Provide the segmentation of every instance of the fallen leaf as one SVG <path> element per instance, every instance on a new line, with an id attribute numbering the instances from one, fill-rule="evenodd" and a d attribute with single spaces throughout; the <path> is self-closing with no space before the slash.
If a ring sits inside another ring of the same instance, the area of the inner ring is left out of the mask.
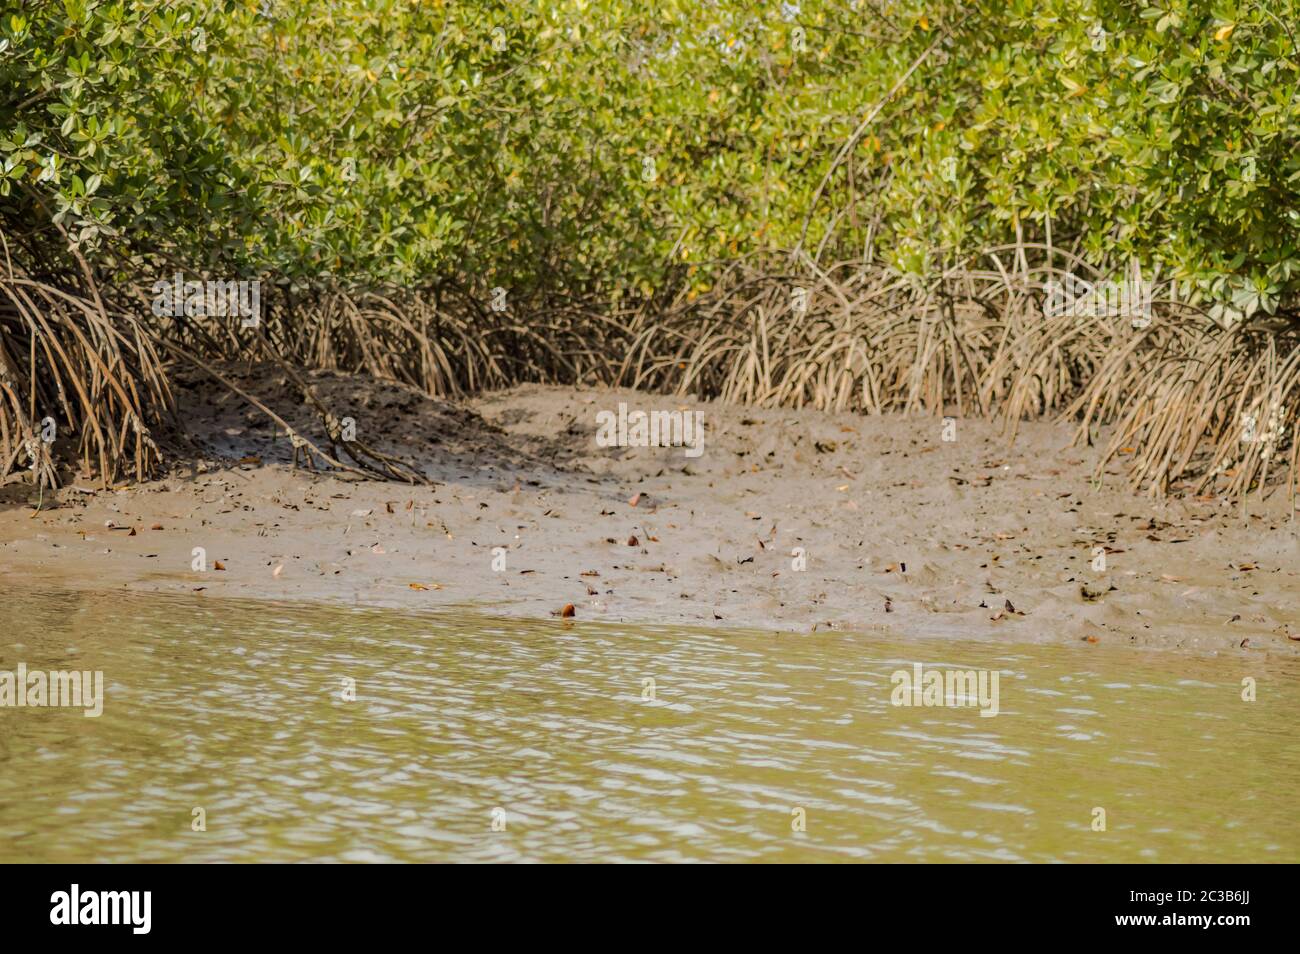
<path id="1" fill-rule="evenodd" d="M 627 501 L 629 506 L 636 507 L 642 498 L 642 494 L 639 492 L 635 494 Z"/>
<path id="2" fill-rule="evenodd" d="M 219 560 L 214 561 L 214 570 L 221 571 L 225 571 L 226 568 L 223 562 Z"/>
<path id="3" fill-rule="evenodd" d="M 1109 591 L 1104 582 L 1085 581 L 1080 584 L 1080 592 L 1083 599 L 1089 601 L 1097 600 Z"/>
<path id="4" fill-rule="evenodd" d="M 640 545 L 638 538 L 634 535 L 629 536 L 626 546 L 636 547 Z"/>
<path id="5" fill-rule="evenodd" d="M 568 603 L 561 609 L 560 614 L 561 618 L 570 618 L 575 616 L 576 612 L 574 604 Z"/>
<path id="6" fill-rule="evenodd" d="M 284 566 L 283 564 L 278 564 L 273 570 L 273 577 L 276 578 L 280 577 L 281 573 L 283 572 Z"/>

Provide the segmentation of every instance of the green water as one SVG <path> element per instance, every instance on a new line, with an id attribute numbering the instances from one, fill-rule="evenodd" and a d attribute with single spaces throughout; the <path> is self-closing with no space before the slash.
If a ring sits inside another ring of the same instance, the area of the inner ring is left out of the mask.
<path id="1" fill-rule="evenodd" d="M 498 620 L 474 615 L 415 617 L 390 612 L 138 595 L 9 590 L 0 642 L 0 668 L 103 670 L 106 684 L 103 715 L 90 719 L 74 708 L 0 708 L 0 861 L 766 860 L 771 861 L 1300 861 L 1300 748 L 1296 742 L 1300 667 L 1253 653 L 1229 660 L 1115 649 L 896 642 L 839 633 L 795 636 Z M 977 708 L 892 706 L 890 674 L 916 663 L 998 671 L 1000 714 L 985 719 Z M 1257 701 L 1242 701 L 1242 677 L 1256 679 Z M 1093 831 L 1094 807 L 1106 810 L 1106 831 Z M 205 810 L 206 831 L 192 831 L 195 807 Z M 355 680 L 356 701 L 343 699 L 344 678 Z M 807 830 L 791 830 L 798 808 Z"/>

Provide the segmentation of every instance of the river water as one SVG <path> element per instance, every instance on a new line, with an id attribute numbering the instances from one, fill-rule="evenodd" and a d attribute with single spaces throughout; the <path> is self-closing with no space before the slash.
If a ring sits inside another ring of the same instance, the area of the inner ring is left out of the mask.
<path id="1" fill-rule="evenodd" d="M 0 670 L 102 670 L 105 684 L 102 716 L 89 719 L 77 708 L 0 707 L 0 861 L 685 861 L 1300 861 L 1300 747 L 1296 743 L 1300 665 L 1253 652 L 1226 660 L 1113 648 L 904 642 L 837 633 L 783 635 L 497 619 L 471 613 L 419 617 L 377 610 L 42 589 L 5 592 Z M 919 664 L 998 673 L 998 715 L 983 718 L 977 706 L 893 706 L 891 676 Z M 1254 680 L 1255 701 L 1243 701 L 1243 679 Z"/>

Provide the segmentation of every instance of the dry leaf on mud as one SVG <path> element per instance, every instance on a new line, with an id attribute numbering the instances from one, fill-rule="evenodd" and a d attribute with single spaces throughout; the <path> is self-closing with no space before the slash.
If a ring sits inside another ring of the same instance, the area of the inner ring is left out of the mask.
<path id="1" fill-rule="evenodd" d="M 562 609 L 558 611 L 558 615 L 562 618 L 573 618 L 576 614 L 576 610 L 574 604 L 568 602 Z"/>
<path id="2" fill-rule="evenodd" d="M 214 570 L 221 571 L 225 571 L 226 567 L 222 561 L 218 560 L 214 562 Z"/>
<path id="3" fill-rule="evenodd" d="M 1093 601 L 1098 599 L 1105 595 L 1109 590 L 1109 586 L 1104 580 L 1099 582 L 1091 581 L 1085 581 L 1080 584 L 1080 593 L 1083 599 L 1087 601 Z"/>
<path id="4" fill-rule="evenodd" d="M 434 583 L 428 584 L 417 582 L 412 582 L 408 584 L 410 589 L 418 591 L 426 591 L 432 589 L 436 590 L 442 588 L 441 585 Z"/>
<path id="5" fill-rule="evenodd" d="M 640 545 L 638 538 L 634 535 L 629 536 L 626 546 L 636 547 Z"/>
<path id="6" fill-rule="evenodd" d="M 642 498 L 642 494 L 638 492 L 631 497 L 627 502 L 629 506 L 636 507 Z"/>

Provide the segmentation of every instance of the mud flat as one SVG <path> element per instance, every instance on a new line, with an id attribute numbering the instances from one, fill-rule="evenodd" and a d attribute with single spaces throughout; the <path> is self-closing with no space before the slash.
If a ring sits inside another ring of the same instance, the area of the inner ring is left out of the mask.
<path id="1" fill-rule="evenodd" d="M 764 628 L 793 633 L 826 630 L 1020 642 L 1076 642 L 1230 653 L 1300 654 L 1300 530 L 1284 487 L 1247 506 L 1217 498 L 1150 499 L 1130 492 L 1116 466 L 1094 484 L 1095 449 L 1072 444 L 1072 430 L 1048 423 L 1025 424 L 1012 444 L 992 421 L 912 416 L 871 417 L 736 407 L 620 390 L 525 386 L 459 404 L 430 399 L 404 386 L 318 372 L 311 384 L 340 417 L 350 417 L 365 442 L 418 463 L 432 486 L 366 482 L 294 468 L 290 446 L 256 410 L 200 380 L 181 381 L 181 414 L 197 443 L 165 479 L 102 492 L 77 484 L 41 498 L 25 483 L 0 488 L 0 576 L 5 590 L 40 581 L 88 589 L 116 589 L 434 609 L 472 606 L 507 615 L 547 618 L 569 606 L 579 619 Z M 697 412 L 704 429 L 701 447 L 608 447 L 596 437 L 622 402 L 628 411 Z M 252 368 L 242 381 L 310 434 L 313 419 L 284 381 Z"/>

